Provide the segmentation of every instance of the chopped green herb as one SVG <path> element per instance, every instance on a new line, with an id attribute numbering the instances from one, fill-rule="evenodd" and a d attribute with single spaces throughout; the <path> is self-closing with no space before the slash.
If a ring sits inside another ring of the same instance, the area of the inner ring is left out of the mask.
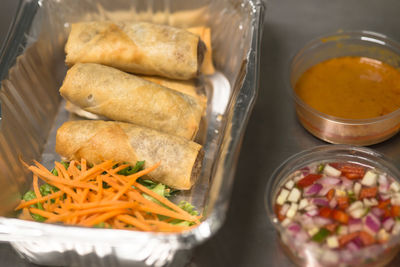
<path id="1" fill-rule="evenodd" d="M 348 193 L 349 201 L 350 204 L 356 201 L 357 199 L 357 197 L 356 197 L 354 192 L 353 191 L 349 191 Z"/>
<path id="2" fill-rule="evenodd" d="M 312 238 L 313 241 L 321 243 L 322 242 L 331 234 L 331 232 L 325 228 L 321 228 Z"/>
<path id="3" fill-rule="evenodd" d="M 322 173 L 325 167 L 325 164 L 319 164 L 317 167 L 317 171 L 318 173 Z"/>

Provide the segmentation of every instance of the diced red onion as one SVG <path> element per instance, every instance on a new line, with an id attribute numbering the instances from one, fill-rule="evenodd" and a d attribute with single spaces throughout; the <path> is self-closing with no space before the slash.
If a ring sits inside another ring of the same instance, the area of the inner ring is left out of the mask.
<path id="1" fill-rule="evenodd" d="M 373 207 L 371 210 L 371 211 L 375 216 L 380 217 L 384 214 L 384 211 L 381 209 L 377 207 Z"/>
<path id="2" fill-rule="evenodd" d="M 328 206 L 329 204 L 328 200 L 325 198 L 316 198 L 312 199 L 313 204 L 320 206 Z"/>
<path id="3" fill-rule="evenodd" d="M 332 198 L 330 202 L 329 201 L 329 206 L 332 210 L 333 209 L 337 206 L 337 199 L 336 198 Z"/>
<path id="4" fill-rule="evenodd" d="M 389 218 L 384 219 L 382 223 L 384 229 L 388 232 L 390 232 L 395 223 L 394 219 L 391 217 L 387 217 Z"/>
<path id="5" fill-rule="evenodd" d="M 336 185 L 340 183 L 342 181 L 338 178 L 331 177 L 327 176 L 322 177 L 319 181 L 321 184 L 326 185 Z"/>
<path id="6" fill-rule="evenodd" d="M 346 262 L 348 262 L 352 260 L 353 258 L 352 253 L 350 253 L 354 250 L 352 250 L 348 248 L 349 249 L 343 250 L 340 252 L 341 259 L 342 259 Z M 351 243 L 350 241 L 349 245 Z M 351 244 L 350 247 L 352 246 Z M 356 251 L 355 249 L 354 251 Z"/>
<path id="7" fill-rule="evenodd" d="M 390 185 L 389 184 L 389 183 L 385 184 L 380 184 L 378 189 L 379 193 L 384 194 L 388 193 Z"/>
<path id="8" fill-rule="evenodd" d="M 323 187 L 321 184 L 317 183 L 314 184 L 308 187 L 304 190 L 304 196 L 309 196 L 317 194 Z"/>
<path id="9" fill-rule="evenodd" d="M 351 218 L 350 217 L 348 225 L 348 229 L 349 233 L 351 233 L 363 230 L 363 225 L 361 219 L 357 219 Z"/>
<path id="10" fill-rule="evenodd" d="M 303 243 L 308 239 L 308 235 L 303 231 L 301 231 L 295 236 L 297 237 L 295 237 L 298 242 Z"/>
<path id="11" fill-rule="evenodd" d="M 287 228 L 289 228 L 287 229 L 295 233 L 298 233 L 301 229 L 300 225 L 296 223 L 294 223 L 290 224 Z"/>
<path id="12" fill-rule="evenodd" d="M 367 227 L 367 228 L 376 233 L 377 232 L 380 230 L 380 226 L 381 224 L 378 218 L 374 215 L 370 213 L 370 214 L 367 215 L 365 220 L 365 224 Z"/>
<path id="13" fill-rule="evenodd" d="M 380 194 L 381 201 L 382 200 L 386 200 L 390 198 L 390 195 L 382 194 Z"/>
<path id="14" fill-rule="evenodd" d="M 332 221 L 330 219 L 317 216 L 318 217 L 314 217 L 313 220 L 313 222 L 318 226 L 323 226 L 331 223 Z"/>
<path id="15" fill-rule="evenodd" d="M 308 166 L 301 168 L 300 170 L 304 176 L 308 175 L 310 172 L 310 170 Z"/>
<path id="16" fill-rule="evenodd" d="M 361 241 L 360 237 L 355 237 L 352 241 L 358 248 L 362 247 L 364 244 L 362 240 Z"/>
<path id="17" fill-rule="evenodd" d="M 308 227 L 313 224 L 313 220 L 312 217 L 308 216 L 307 214 L 303 214 L 300 220 L 299 220 L 300 222 L 305 228 Z"/>
<path id="18" fill-rule="evenodd" d="M 388 181 L 386 175 L 381 175 L 383 174 L 379 175 L 378 180 L 379 185 L 388 185 Z"/>
<path id="19" fill-rule="evenodd" d="M 347 189 L 352 189 L 354 183 L 352 183 L 354 182 L 350 180 L 345 178 L 342 178 L 342 185 L 344 189 L 349 190 Z"/>
<path id="20" fill-rule="evenodd" d="M 306 214 L 307 215 L 311 217 L 318 215 L 319 213 L 317 209 L 312 209 L 314 210 L 307 211 Z"/>
<path id="21" fill-rule="evenodd" d="M 356 243 L 352 241 L 353 242 L 349 242 L 347 245 L 347 249 L 353 252 L 355 252 L 359 250 L 360 248 Z"/>
<path id="22" fill-rule="evenodd" d="M 348 222 L 349 225 L 360 224 L 362 223 L 362 220 L 360 219 L 350 218 Z"/>
<path id="23" fill-rule="evenodd" d="M 326 195 L 331 189 L 335 187 L 334 185 L 323 185 L 323 187 L 318 194 L 320 196 L 326 196 Z"/>

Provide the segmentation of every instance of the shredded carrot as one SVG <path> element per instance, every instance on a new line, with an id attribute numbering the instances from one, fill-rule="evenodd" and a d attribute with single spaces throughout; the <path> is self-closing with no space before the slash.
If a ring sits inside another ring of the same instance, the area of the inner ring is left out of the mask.
<path id="1" fill-rule="evenodd" d="M 42 196 L 39 189 L 38 182 L 38 177 L 37 175 L 33 175 L 33 187 L 35 194 L 37 198 L 41 198 Z"/>
<path id="2" fill-rule="evenodd" d="M 55 175 L 38 162 L 34 160 L 34 165 L 30 166 L 23 162 L 24 166 L 33 172 L 33 181 L 32 185 L 36 198 L 28 201 L 22 200 L 15 210 L 26 209 L 29 213 L 39 215 L 45 218 L 47 223 L 61 222 L 59 223 L 92 227 L 101 223 L 105 226 L 117 229 L 169 232 L 178 232 L 188 230 L 200 224 L 200 216 L 193 216 L 172 202 L 156 193 L 139 183 L 137 179 L 156 169 L 161 163 L 156 164 L 143 170 L 127 176 L 118 174 L 118 172 L 130 166 L 129 164 L 123 164 L 109 160 L 90 167 L 84 158 L 79 161 L 71 161 L 67 168 L 62 164 L 55 161 L 55 169 L 58 175 Z M 59 191 L 43 196 L 40 192 L 39 179 L 59 189 Z M 176 220 L 188 221 L 193 226 L 188 226 L 172 224 Z M 42 203 L 40 208 L 31 205 Z M 149 196 L 155 201 L 149 200 Z"/>

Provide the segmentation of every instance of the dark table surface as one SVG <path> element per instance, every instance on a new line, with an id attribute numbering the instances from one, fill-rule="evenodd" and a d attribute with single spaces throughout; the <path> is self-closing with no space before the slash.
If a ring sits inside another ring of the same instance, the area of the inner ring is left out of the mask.
<path id="1" fill-rule="evenodd" d="M 320 35 L 341 30 L 367 30 L 379 32 L 400 41 L 400 1 L 393 0 L 272 0 L 267 2 L 267 8 L 262 41 L 259 95 L 247 128 L 237 168 L 230 206 L 225 223 L 218 233 L 208 241 L 194 249 L 192 258 L 188 266 L 192 267 L 201 266 L 293 266 L 277 244 L 276 235 L 266 216 L 264 204 L 264 194 L 267 180 L 274 169 L 289 156 L 304 149 L 325 143 L 312 136 L 302 128 L 296 119 L 293 106 L 287 91 L 288 68 L 291 57 L 308 41 Z M 19 0 L 0 0 L 0 43 L 3 42 Z M 20 259 L 8 244 L 0 244 L 0 266 L 37 266 Z M 398 135 L 387 141 L 371 147 L 400 163 L 400 136 Z M 400 254 L 389 266 L 400 266 Z"/>

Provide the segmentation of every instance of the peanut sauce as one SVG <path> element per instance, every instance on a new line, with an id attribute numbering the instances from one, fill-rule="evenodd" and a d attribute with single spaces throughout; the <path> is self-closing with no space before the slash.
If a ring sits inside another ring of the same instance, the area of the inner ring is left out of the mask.
<path id="1" fill-rule="evenodd" d="M 351 119 L 367 119 L 382 116 L 397 110 L 400 106 L 400 70 L 378 60 L 365 57 L 337 57 L 321 62 L 307 70 L 299 79 L 295 86 L 295 91 L 300 98 L 307 104 L 313 108 L 323 113 L 340 118 Z"/>

